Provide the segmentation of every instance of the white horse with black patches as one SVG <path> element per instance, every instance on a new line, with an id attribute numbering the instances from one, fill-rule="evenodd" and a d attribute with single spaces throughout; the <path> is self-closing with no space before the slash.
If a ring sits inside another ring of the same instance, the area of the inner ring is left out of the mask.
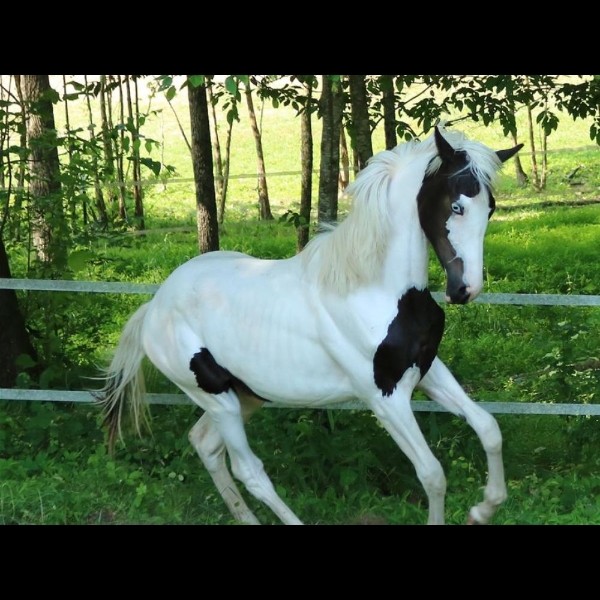
<path id="1" fill-rule="evenodd" d="M 285 260 L 261 260 L 237 252 L 213 252 L 191 259 L 173 272 L 150 301 L 137 310 L 126 325 L 108 373 L 102 399 L 112 443 L 119 432 L 123 405 L 130 402 L 136 426 L 141 418 L 144 392 L 141 364 L 144 355 L 205 412 L 190 433 L 190 439 L 236 521 L 258 524 L 229 472 L 225 455 L 229 455 L 233 476 L 287 524 L 302 523 L 278 495 L 247 440 L 243 422 L 266 401 L 288 406 L 317 408 L 358 398 L 370 408 L 412 463 L 429 499 L 429 524 L 443 524 L 446 481 L 442 467 L 429 448 L 409 405 L 413 389 L 418 388 L 451 412 L 466 419 L 478 435 L 487 454 L 488 478 L 483 501 L 470 509 L 469 523 L 487 523 L 506 496 L 499 428 L 494 418 L 471 400 L 436 354 L 444 329 L 444 313 L 428 292 L 428 240 L 447 274 L 446 300 L 463 304 L 475 299 L 483 285 L 483 241 L 488 221 L 496 205 L 490 189 L 500 165 L 522 147 L 496 152 L 455 132 L 436 131 L 421 143 L 413 141 L 375 155 L 346 191 L 354 202 L 349 216 L 335 228 L 311 241 L 302 253 Z"/>

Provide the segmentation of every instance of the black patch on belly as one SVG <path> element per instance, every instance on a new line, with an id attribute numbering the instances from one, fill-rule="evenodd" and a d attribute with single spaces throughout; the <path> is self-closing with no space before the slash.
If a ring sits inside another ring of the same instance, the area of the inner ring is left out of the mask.
<path id="1" fill-rule="evenodd" d="M 406 370 L 413 366 L 419 366 L 422 378 L 429 369 L 437 353 L 443 333 L 445 318 L 444 312 L 435 301 L 427 289 L 421 291 L 411 287 L 398 302 L 398 313 L 389 325 L 387 336 L 378 347 L 374 357 L 374 378 L 377 386 L 385 396 L 391 395 Z"/>
<path id="2" fill-rule="evenodd" d="M 207 348 L 201 348 L 200 352 L 196 353 L 190 361 L 189 368 L 194 374 L 199 388 L 208 393 L 217 394 L 228 391 L 233 387 L 235 392 L 237 387 L 249 392 L 257 398 L 266 402 L 268 400 L 257 395 L 243 382 L 233 375 L 225 368 L 219 365 Z"/>

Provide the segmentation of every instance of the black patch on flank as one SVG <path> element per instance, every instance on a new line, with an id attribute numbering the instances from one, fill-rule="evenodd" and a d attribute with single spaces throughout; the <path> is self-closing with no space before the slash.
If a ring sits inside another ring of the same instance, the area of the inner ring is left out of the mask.
<path id="1" fill-rule="evenodd" d="M 240 388 L 249 393 L 264 401 L 270 401 L 257 395 L 243 382 L 233 375 L 225 368 L 219 365 L 207 348 L 201 348 L 200 352 L 196 353 L 190 361 L 189 368 L 194 374 L 199 388 L 208 393 L 213 394 L 217 394 L 228 391 L 232 388 L 237 392 L 236 388 Z"/>
<path id="2" fill-rule="evenodd" d="M 207 348 L 201 348 L 200 352 L 195 354 L 191 359 L 189 367 L 194 374 L 198 385 L 202 390 L 212 394 L 217 394 L 228 390 L 232 387 L 233 381 L 233 376 L 228 370 L 220 366 Z"/>
<path id="3" fill-rule="evenodd" d="M 398 302 L 398 312 L 388 327 L 388 333 L 377 349 L 374 358 L 374 381 L 385 397 L 391 395 L 406 370 L 413 366 L 419 367 L 422 377 L 427 373 L 437 353 L 443 334 L 445 318 L 444 312 L 432 297 L 428 289 L 420 291 L 413 287 L 406 292 Z"/>

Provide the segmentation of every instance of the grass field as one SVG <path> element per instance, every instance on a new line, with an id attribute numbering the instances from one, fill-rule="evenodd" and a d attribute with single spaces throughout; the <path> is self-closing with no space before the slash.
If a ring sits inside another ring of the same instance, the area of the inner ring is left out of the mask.
<path id="1" fill-rule="evenodd" d="M 232 522 L 207 473 L 187 441 L 187 433 L 200 412 L 192 407 L 153 406 L 153 435 L 139 439 L 130 432 L 114 457 L 107 457 L 97 411 L 90 406 L 5 402 L 0 405 L 0 523 L 67 524 L 228 524 Z M 283 498 L 307 524 L 341 524 L 362 522 L 425 523 L 427 514 L 425 496 L 409 462 L 367 411 L 274 410 L 262 410 L 248 425 L 249 440 Z M 598 149 L 560 150 L 590 146 L 586 124 L 565 118 L 550 140 L 548 191 L 540 193 L 515 185 L 512 163 L 505 166 L 496 195 L 499 207 L 490 224 L 486 241 L 486 292 L 600 294 L 600 205 L 570 206 L 567 202 L 598 199 L 600 186 Z M 600 396 L 600 309 L 472 304 L 466 307 L 446 306 L 447 326 L 440 354 L 472 396 L 478 400 L 597 403 Z M 598 418 L 500 415 L 509 497 L 493 521 L 497 524 L 600 524 L 600 423 Z M 193 184 L 169 182 L 164 192 L 159 185 L 146 189 L 147 227 L 154 231 L 143 236 L 120 233 L 79 240 L 76 278 L 160 283 L 176 266 L 197 254 Z M 61 315 L 53 339 L 37 340 L 56 361 L 43 383 L 57 389 L 83 389 L 114 347 L 128 315 L 147 298 L 141 296 L 29 292 L 20 297 L 32 331 L 43 330 L 48 311 Z M 476 436 L 465 423 L 446 414 L 418 414 L 419 423 L 448 477 L 447 522 L 464 523 L 468 508 L 480 499 L 485 476 L 485 457 Z M 295 232 L 289 225 L 257 222 L 255 179 L 232 179 L 227 219 L 221 231 L 221 246 L 268 258 L 282 258 L 295 253 Z M 288 109 L 264 106 L 263 131 L 268 172 L 299 171 L 299 122 Z M 152 106 L 164 110 L 148 122 L 147 136 L 165 140 L 165 162 L 176 165 L 179 179 L 191 178 L 189 155 L 165 100 L 155 99 Z M 255 173 L 255 153 L 249 125 L 242 106 L 241 122 L 234 125 L 231 174 L 239 175 Z M 272 177 L 268 180 L 274 211 L 278 215 L 297 205 L 300 176 Z M 465 122 L 456 127 L 496 148 L 512 146 L 499 130 Z M 174 391 L 163 377 L 148 367 L 148 386 L 151 391 Z M 16 277 L 24 273 L 25 251 L 16 246 L 10 249 Z M 250 497 L 249 504 L 263 523 L 277 523 L 271 512 Z M 444 277 L 432 256 L 431 288 L 441 289 Z M 173 101 L 187 129 L 187 109 L 183 94 Z M 565 176 L 581 164 L 577 185 L 570 185 Z M 164 227 L 190 226 L 190 231 L 160 231 Z M 382 149 L 381 132 L 377 132 L 375 148 Z M 319 124 L 315 121 L 315 140 L 319 140 Z M 522 158 L 528 171 L 527 147 Z"/>

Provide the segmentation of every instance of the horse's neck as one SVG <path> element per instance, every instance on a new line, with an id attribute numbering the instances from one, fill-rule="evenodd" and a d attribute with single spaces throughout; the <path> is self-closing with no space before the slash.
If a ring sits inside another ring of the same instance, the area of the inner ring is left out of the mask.
<path id="1" fill-rule="evenodd" d="M 398 198 L 403 191 L 403 199 L 396 204 L 391 221 L 392 227 L 388 243 L 386 255 L 383 264 L 383 278 L 384 286 L 391 292 L 399 297 L 408 289 L 415 287 L 420 290 L 427 286 L 428 278 L 428 249 L 427 240 L 420 224 L 416 196 L 420 187 L 420 180 L 416 178 L 400 180 L 394 183 L 391 192 Z"/>
<path id="2" fill-rule="evenodd" d="M 428 252 L 427 241 L 418 221 L 418 216 L 415 215 L 416 222 L 404 222 L 403 226 L 397 227 L 389 242 L 388 249 L 383 267 L 383 283 L 385 288 L 395 295 L 399 297 L 412 287 L 422 289 L 427 286 L 428 278 Z"/>

